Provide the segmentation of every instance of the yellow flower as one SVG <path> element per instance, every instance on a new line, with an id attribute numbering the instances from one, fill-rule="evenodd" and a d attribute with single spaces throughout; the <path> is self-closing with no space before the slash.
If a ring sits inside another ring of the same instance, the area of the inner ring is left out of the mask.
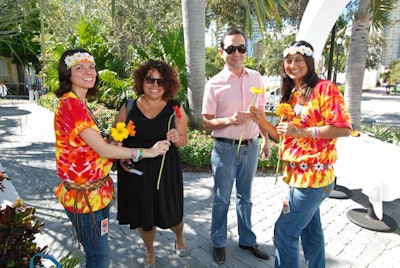
<path id="1" fill-rule="evenodd" d="M 251 87 L 250 90 L 253 94 L 257 95 L 259 94 L 263 94 L 265 92 L 263 88 L 261 88 Z"/>
<path id="2" fill-rule="evenodd" d="M 128 137 L 129 135 L 129 131 L 126 127 L 125 123 L 123 122 L 118 122 L 115 128 L 111 128 L 111 135 L 114 140 L 118 142 L 122 141 Z"/>

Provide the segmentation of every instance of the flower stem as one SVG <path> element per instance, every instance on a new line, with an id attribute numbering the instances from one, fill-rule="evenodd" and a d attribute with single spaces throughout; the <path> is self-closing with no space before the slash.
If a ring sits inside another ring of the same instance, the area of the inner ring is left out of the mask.
<path id="1" fill-rule="evenodd" d="M 280 154 L 282 142 L 282 137 L 283 136 L 279 135 L 279 139 L 278 154 L 278 160 L 276 170 L 276 176 L 275 185 L 277 184 L 278 176 L 279 173 L 280 159 L 281 161 Z M 282 122 L 283 118 L 283 116 L 280 117 L 280 122 Z"/>
<path id="2" fill-rule="evenodd" d="M 163 171 L 163 167 L 165 160 L 165 155 L 166 157 L 165 153 L 162 158 L 161 166 L 159 172 L 157 184 L 157 189 L 158 191 L 160 186 L 161 176 Z"/>
<path id="3" fill-rule="evenodd" d="M 243 138 L 244 134 L 244 133 L 246 129 L 248 120 L 246 120 L 245 124 L 242 130 L 240 140 L 239 138 L 239 143 L 237 149 L 236 155 L 238 155 Z M 254 95 L 251 103 L 250 106 L 253 106 L 256 98 L 257 96 L 258 95 Z"/>
<path id="4" fill-rule="evenodd" d="M 161 177 L 163 170 L 163 168 L 165 160 L 166 154 L 164 154 L 162 158 L 162 160 L 159 172 L 157 183 L 157 190 L 159 190 L 160 185 Z M 168 131 L 170 130 L 172 118 L 174 117 L 175 113 L 175 111 L 170 117 L 168 123 Z"/>

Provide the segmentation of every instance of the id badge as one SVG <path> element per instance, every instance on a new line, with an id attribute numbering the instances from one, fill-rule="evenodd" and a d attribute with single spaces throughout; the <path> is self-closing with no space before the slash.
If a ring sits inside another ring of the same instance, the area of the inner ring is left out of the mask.
<path id="1" fill-rule="evenodd" d="M 290 212 L 290 205 L 288 201 L 286 200 L 284 200 L 283 203 L 283 210 L 282 208 L 283 214 L 291 213 Z"/>
<path id="2" fill-rule="evenodd" d="M 106 218 L 102 220 L 101 223 L 101 236 L 103 236 L 103 235 L 108 233 L 108 222 L 109 224 L 108 218 Z"/>

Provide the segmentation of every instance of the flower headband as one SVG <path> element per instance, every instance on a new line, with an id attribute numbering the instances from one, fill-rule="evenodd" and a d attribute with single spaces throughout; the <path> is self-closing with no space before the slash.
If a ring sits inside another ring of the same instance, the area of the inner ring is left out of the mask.
<path id="1" fill-rule="evenodd" d="M 314 53 L 313 53 L 312 49 L 304 45 L 300 45 L 302 46 L 291 46 L 285 49 L 284 48 L 283 56 L 285 57 L 290 54 L 290 55 L 294 55 L 294 54 L 298 53 L 302 55 L 313 57 Z"/>
<path id="2" fill-rule="evenodd" d="M 86 52 L 76 52 L 76 53 L 66 56 L 64 61 L 68 69 L 77 64 L 82 62 L 86 62 L 95 63 L 94 60 L 93 56 Z"/>

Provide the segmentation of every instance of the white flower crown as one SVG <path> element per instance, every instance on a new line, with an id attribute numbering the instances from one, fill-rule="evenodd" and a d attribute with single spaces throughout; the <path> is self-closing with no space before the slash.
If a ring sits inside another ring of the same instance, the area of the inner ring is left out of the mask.
<path id="1" fill-rule="evenodd" d="M 86 52 L 76 52 L 76 53 L 66 56 L 64 61 L 68 69 L 77 64 L 81 62 L 86 62 L 95 63 L 94 61 L 94 57 L 88 53 Z"/>
<path id="2" fill-rule="evenodd" d="M 294 54 L 298 53 L 302 55 L 313 57 L 314 53 L 313 53 L 312 49 L 304 45 L 300 45 L 302 46 L 291 46 L 285 49 L 284 48 L 283 55 L 285 57 L 290 54 L 290 55 L 294 55 Z"/>

